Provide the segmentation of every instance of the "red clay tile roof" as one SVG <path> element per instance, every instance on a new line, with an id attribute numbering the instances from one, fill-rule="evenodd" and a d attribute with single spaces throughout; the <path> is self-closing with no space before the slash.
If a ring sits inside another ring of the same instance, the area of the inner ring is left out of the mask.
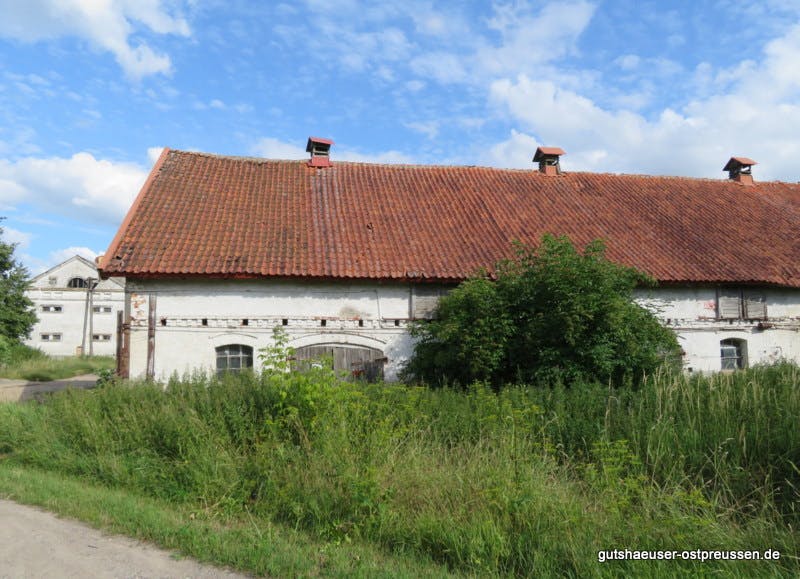
<path id="1" fill-rule="evenodd" d="M 239 158 L 166 150 L 159 160 L 109 248 L 101 266 L 103 274 L 133 277 L 170 276 L 347 278 L 447 281 L 461 280 L 511 254 L 512 240 L 536 243 L 544 233 L 565 234 L 581 246 L 598 237 L 606 240 L 608 258 L 637 267 L 663 282 L 761 283 L 800 287 L 800 185 L 775 182 L 745 186 L 729 180 L 572 173 L 549 177 L 536 171 L 457 166 L 409 166 L 338 162 L 326 169 L 307 168 L 306 162 Z"/>

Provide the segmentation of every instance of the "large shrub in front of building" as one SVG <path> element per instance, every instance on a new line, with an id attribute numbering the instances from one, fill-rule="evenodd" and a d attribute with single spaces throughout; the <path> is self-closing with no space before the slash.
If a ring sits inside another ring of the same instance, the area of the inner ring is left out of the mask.
<path id="1" fill-rule="evenodd" d="M 412 333 L 417 339 L 413 356 L 404 370 L 405 378 L 437 384 L 445 382 L 467 384 L 477 380 L 488 381 L 496 385 L 513 382 L 570 383 L 577 381 L 639 381 L 666 361 L 677 361 L 680 350 L 675 334 L 661 324 L 653 313 L 633 301 L 634 288 L 654 285 L 653 280 L 638 270 L 606 260 L 604 244 L 598 239 L 579 251 L 568 238 L 547 235 L 536 247 L 517 245 L 514 259 L 498 263 L 495 281 L 481 275 L 466 281 L 440 300 L 434 320 L 413 324 Z"/>

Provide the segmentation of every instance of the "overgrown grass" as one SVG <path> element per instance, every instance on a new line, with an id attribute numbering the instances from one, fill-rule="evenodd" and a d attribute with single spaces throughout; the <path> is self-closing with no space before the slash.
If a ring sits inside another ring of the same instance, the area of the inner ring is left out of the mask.
<path id="1" fill-rule="evenodd" d="M 795 576 L 800 573 L 797 502 L 800 449 L 800 372 L 796 366 L 786 365 L 710 377 L 655 375 L 638 391 L 587 384 L 572 389 L 515 387 L 496 393 L 478 383 L 466 392 L 398 386 L 343 383 L 321 368 L 308 373 L 229 376 L 221 380 L 200 375 L 170 382 L 165 389 L 155 384 L 115 384 L 93 391 L 64 391 L 42 404 L 0 405 L 0 450 L 12 462 L 85 478 L 198 510 L 207 516 L 236 517 L 248 512 L 260 524 L 285 524 L 329 542 L 366 541 L 394 554 L 411 554 L 447 565 L 451 570 L 482 575 L 555 576 L 659 576 L 690 573 L 724 576 Z M 617 561 L 598 564 L 598 550 L 625 549 L 663 550 L 779 550 L 779 561 Z"/>
<path id="2" fill-rule="evenodd" d="M 16 343 L 7 350 L 6 362 L 0 364 L 0 378 L 19 379 L 42 382 L 55 380 L 114 369 L 115 361 L 113 357 L 105 356 L 56 358 L 48 356 L 40 350 Z"/>
<path id="3" fill-rule="evenodd" d="M 372 578 L 379 577 L 451 577 L 445 569 L 424 560 L 387 556 L 368 544 L 334 543 L 312 539 L 303 533 L 254 518 L 245 513 L 238 517 L 223 518 L 192 509 L 187 503 L 178 505 L 120 490 L 114 490 L 89 484 L 85 481 L 0 461 L 0 497 L 43 507 L 64 516 L 82 520 L 97 528 L 152 542 L 160 546 L 204 562 L 275 577 L 319 576 Z"/>

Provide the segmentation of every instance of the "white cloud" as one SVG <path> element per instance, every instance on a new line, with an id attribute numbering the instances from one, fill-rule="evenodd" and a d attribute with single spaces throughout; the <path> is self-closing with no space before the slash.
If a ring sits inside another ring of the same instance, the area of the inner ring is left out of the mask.
<path id="1" fill-rule="evenodd" d="M 371 68 L 383 68 L 388 71 L 387 64 L 404 60 L 409 56 L 413 47 L 402 30 L 389 25 L 380 27 L 376 30 L 360 30 L 355 28 L 356 17 L 344 23 L 341 17 L 347 13 L 344 11 L 333 16 L 316 18 L 317 32 L 308 37 L 308 44 L 312 51 L 321 54 L 333 52 L 345 67 L 356 72 L 361 72 Z"/>
<path id="2" fill-rule="evenodd" d="M 269 137 L 264 137 L 257 141 L 251 148 L 252 154 L 262 157 L 272 159 L 302 159 L 308 156 L 304 148 Z"/>
<path id="3" fill-rule="evenodd" d="M 19 248 L 23 249 L 27 248 L 32 238 L 32 234 L 7 227 L 2 226 L 2 222 L 1 224 L 3 231 L 3 241 L 13 244 L 17 244 Z"/>
<path id="4" fill-rule="evenodd" d="M 458 38 L 453 38 L 442 48 L 419 50 L 409 62 L 412 71 L 419 76 L 426 77 L 443 84 L 468 83 L 479 85 L 506 75 L 525 72 L 541 74 L 543 66 L 576 51 L 576 42 L 589 23 L 595 10 L 592 4 L 580 0 L 548 3 L 537 11 L 530 3 L 522 1 L 511 4 L 495 4 L 493 16 L 488 21 L 486 30 L 465 30 L 457 16 L 448 33 L 453 34 L 453 27 L 461 32 Z M 424 19 L 416 18 L 418 29 L 434 34 L 444 34 L 439 14 Z"/>
<path id="5" fill-rule="evenodd" d="M 640 65 L 641 59 L 638 55 L 632 54 L 626 54 L 615 59 L 614 62 L 616 64 L 622 69 L 628 71 L 636 69 Z"/>
<path id="6" fill-rule="evenodd" d="M 423 134 L 429 139 L 434 139 L 437 137 L 439 130 L 439 122 L 435 121 L 430 121 L 426 122 L 410 122 L 404 123 L 404 126 L 416 132 Z"/>
<path id="7" fill-rule="evenodd" d="M 226 104 L 222 101 L 218 99 L 211 99 L 209 102 L 197 101 L 192 105 L 195 110 L 205 110 L 210 109 L 223 110 L 227 109 Z"/>
<path id="8" fill-rule="evenodd" d="M 765 45 L 762 59 L 742 61 L 725 70 L 713 71 L 706 62 L 695 73 L 700 95 L 680 108 L 666 108 L 648 117 L 626 108 L 602 107 L 579 91 L 566 89 L 553 80 L 536 79 L 524 74 L 514 79 L 496 80 L 490 87 L 490 102 L 513 119 L 523 132 L 550 145 L 563 147 L 570 155 L 563 163 L 566 169 L 684 175 L 723 178 L 722 167 L 730 156 L 743 154 L 762 163 L 755 169 L 756 179 L 781 179 L 797 181 L 800 176 L 796 161 L 800 148 L 797 144 L 797 128 L 800 124 L 800 57 L 800 26 L 794 26 L 783 35 Z M 518 144 L 519 136 L 514 136 L 491 149 L 504 153 Z"/>
<path id="9" fill-rule="evenodd" d="M 531 168 L 533 154 L 538 146 L 542 145 L 533 137 L 512 129 L 511 135 L 507 140 L 493 145 L 480 162 L 493 166 L 516 168 Z"/>
<path id="10" fill-rule="evenodd" d="M 531 6 L 525 2 L 495 6 L 495 15 L 489 22 L 489 27 L 499 33 L 502 42 L 495 46 L 489 45 L 480 49 L 477 56 L 482 68 L 495 75 L 532 71 L 542 63 L 551 62 L 575 51 L 576 42 L 592 18 L 595 8 L 591 3 L 580 1 L 553 2 L 545 5 L 538 13 L 532 14 Z"/>
<path id="11" fill-rule="evenodd" d="M 464 65 L 464 59 L 459 55 L 441 51 L 436 51 L 422 54 L 414 58 L 410 63 L 412 71 L 420 76 L 424 76 L 445 84 L 452 83 L 461 83 L 466 81 L 470 78 Z"/>
<path id="12" fill-rule="evenodd" d="M 36 276 L 78 254 L 92 262 L 99 253 L 87 247 L 81 246 L 74 246 L 66 248 L 50 251 L 45 259 L 22 252 L 18 254 L 19 261 L 25 266 L 31 276 Z"/>
<path id="13" fill-rule="evenodd" d="M 98 48 L 111 52 L 128 77 L 135 80 L 151 74 L 168 74 L 171 70 L 171 61 L 168 55 L 157 53 L 144 42 L 132 43 L 130 37 L 142 26 L 157 34 L 190 35 L 189 25 L 182 17 L 172 14 L 162 6 L 161 0 L 28 0 L 22 3 L 15 0 L 0 0 L 0 11 L 4 15 L 0 22 L 0 36 L 27 42 L 35 42 L 69 36 L 83 38 Z"/>
<path id="14" fill-rule="evenodd" d="M 161 155 L 165 147 L 151 147 L 147 149 L 147 156 L 151 164 L 155 164 Z"/>
<path id="15" fill-rule="evenodd" d="M 17 161 L 0 160 L 0 203 L 14 204 L 24 202 L 42 211 L 110 225 L 116 225 L 126 212 L 145 180 L 148 171 L 135 164 L 114 162 L 98 159 L 89 153 L 81 152 L 69 158 L 24 158 Z"/>
<path id="16" fill-rule="evenodd" d="M 85 246 L 71 246 L 66 248 L 56 250 L 49 253 L 48 259 L 49 267 L 56 265 L 76 255 L 79 255 L 93 262 L 99 253 Z"/>

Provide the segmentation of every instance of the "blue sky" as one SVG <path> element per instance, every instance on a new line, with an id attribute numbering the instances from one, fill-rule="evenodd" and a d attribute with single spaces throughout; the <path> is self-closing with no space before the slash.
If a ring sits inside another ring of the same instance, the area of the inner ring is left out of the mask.
<path id="1" fill-rule="evenodd" d="M 798 182 L 800 169 L 800 4 L 794 0 L 673 2 L 632 0 L 479 2 L 299 0 L 290 3 L 225 0 L 0 0 L 0 208 L 6 239 L 18 243 L 17 255 L 34 274 L 77 252 L 88 257 L 104 252 L 162 147 L 269 158 L 305 158 L 305 140 L 311 135 L 335 139 L 332 159 L 392 163 L 455 164 L 526 168 L 539 144 L 564 148 L 563 170 L 682 175 L 723 179 L 722 167 L 732 154 L 756 159 L 755 179 Z"/>

